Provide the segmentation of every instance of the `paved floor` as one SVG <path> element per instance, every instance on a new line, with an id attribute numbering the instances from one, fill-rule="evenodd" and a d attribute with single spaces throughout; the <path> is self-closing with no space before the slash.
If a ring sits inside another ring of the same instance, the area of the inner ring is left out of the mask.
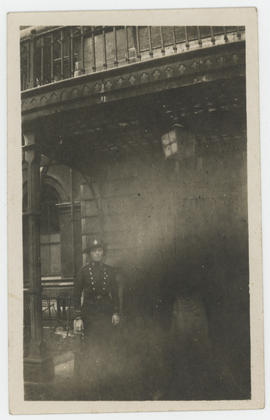
<path id="1" fill-rule="evenodd" d="M 47 384 L 25 384 L 25 400 L 83 400 L 87 401 L 104 400 L 204 400 L 241 398 L 242 391 L 236 383 L 229 369 L 211 356 L 205 343 L 186 343 L 180 340 L 171 342 L 168 333 L 160 330 L 154 325 L 140 325 L 120 332 L 117 352 L 106 351 L 106 361 L 102 354 L 95 353 L 91 344 L 82 357 L 80 338 L 68 337 L 64 332 L 58 331 L 58 335 L 47 330 L 47 337 L 54 360 L 55 370 L 55 377 L 53 381 Z M 78 359 L 81 363 L 80 366 L 81 370 L 78 370 Z"/>

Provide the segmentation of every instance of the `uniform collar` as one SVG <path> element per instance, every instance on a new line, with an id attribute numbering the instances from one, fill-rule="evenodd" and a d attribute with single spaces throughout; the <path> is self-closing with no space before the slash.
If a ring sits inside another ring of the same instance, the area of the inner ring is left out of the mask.
<path id="1" fill-rule="evenodd" d="M 90 264 L 91 267 L 102 267 L 104 264 L 102 261 L 100 262 L 91 261 Z"/>

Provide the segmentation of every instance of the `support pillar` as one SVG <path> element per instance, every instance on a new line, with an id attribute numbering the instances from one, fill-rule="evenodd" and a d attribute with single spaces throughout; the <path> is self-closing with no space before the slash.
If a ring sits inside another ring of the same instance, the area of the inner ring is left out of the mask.
<path id="1" fill-rule="evenodd" d="M 28 279 L 29 289 L 28 291 L 30 303 L 30 341 L 29 354 L 24 360 L 24 380 L 34 382 L 43 382 L 49 380 L 53 377 L 54 373 L 53 363 L 47 352 L 45 343 L 43 342 L 42 325 L 41 286 L 40 240 L 40 155 L 34 131 L 23 133 L 25 143 L 24 150 L 25 161 L 27 162 L 27 209 L 23 216 L 26 217 L 26 233 L 28 236 Z"/>

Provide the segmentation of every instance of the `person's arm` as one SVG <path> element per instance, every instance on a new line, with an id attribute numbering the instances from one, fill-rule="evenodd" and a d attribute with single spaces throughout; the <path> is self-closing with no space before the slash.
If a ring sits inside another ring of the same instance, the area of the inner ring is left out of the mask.
<path id="1" fill-rule="evenodd" d="M 123 290 L 124 292 L 123 283 L 123 275 L 119 272 L 117 273 L 116 274 L 116 278 L 117 290 L 118 296 L 119 314 L 122 315 L 123 313 Z"/>
<path id="2" fill-rule="evenodd" d="M 81 298 L 83 287 L 83 279 L 82 268 L 78 273 L 75 280 L 74 288 L 73 292 L 74 312 L 74 317 L 76 318 L 80 318 L 81 316 Z"/>
<path id="3" fill-rule="evenodd" d="M 115 274 L 117 275 L 113 276 L 112 283 L 112 291 L 113 311 L 112 322 L 115 326 L 116 325 L 120 322 L 120 315 L 122 312 L 122 289 L 121 282 L 119 274 Z"/>

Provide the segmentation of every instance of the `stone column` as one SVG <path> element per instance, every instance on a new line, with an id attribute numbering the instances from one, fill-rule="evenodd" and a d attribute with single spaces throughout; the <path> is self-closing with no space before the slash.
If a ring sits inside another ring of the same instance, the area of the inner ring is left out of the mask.
<path id="1" fill-rule="evenodd" d="M 47 353 L 45 344 L 42 335 L 42 319 L 41 296 L 41 275 L 40 252 L 40 154 L 38 146 L 36 142 L 36 136 L 34 131 L 27 131 L 23 133 L 25 144 L 23 148 L 26 162 L 27 162 L 27 209 L 25 214 L 27 226 L 26 233 L 28 236 L 28 276 L 30 308 L 30 343 L 29 354 L 24 360 L 24 377 L 25 381 L 40 382 L 50 379 L 53 375 L 53 364 L 51 359 Z"/>

